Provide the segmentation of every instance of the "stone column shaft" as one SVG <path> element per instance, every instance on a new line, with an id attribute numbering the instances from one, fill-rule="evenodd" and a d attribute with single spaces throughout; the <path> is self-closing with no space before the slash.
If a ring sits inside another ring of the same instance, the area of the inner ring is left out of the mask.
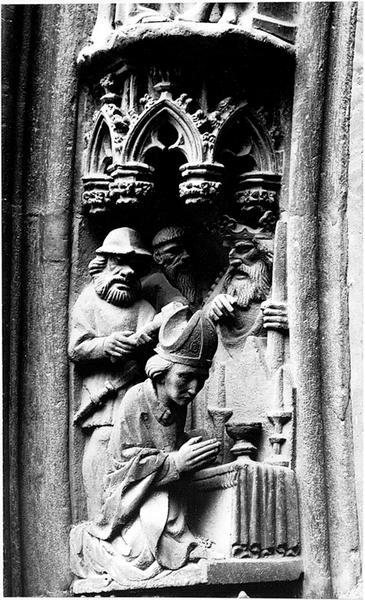
<path id="1" fill-rule="evenodd" d="M 67 343 L 68 339 L 68 307 L 73 175 L 77 96 L 76 56 L 83 24 L 83 5 L 46 5 L 32 8 L 33 18 L 29 96 L 27 104 L 27 133 L 25 149 L 26 184 L 23 199 L 22 277 L 24 282 L 24 292 L 22 298 L 22 345 L 20 427 L 19 435 L 20 457 L 19 478 L 23 594 L 27 596 L 68 596 L 71 577 L 69 566 L 68 538 L 71 521 L 69 484 L 68 436 L 69 420 Z"/>
<path id="2" fill-rule="evenodd" d="M 348 251 L 347 210 L 349 155 L 349 120 L 351 101 L 352 67 L 356 22 L 356 3 L 348 2 L 334 3 L 329 43 L 329 56 L 325 119 L 323 125 L 322 163 L 320 192 L 318 200 L 320 343 L 322 411 L 325 435 L 324 439 L 326 484 L 328 504 L 329 530 L 329 544 L 333 597 L 340 598 L 348 594 L 356 587 L 361 572 L 355 482 L 350 380 L 349 311 L 347 277 Z"/>
<path id="3" fill-rule="evenodd" d="M 288 291 L 290 330 L 290 351 L 297 391 L 297 432 L 296 459 L 299 494 L 301 526 L 301 540 L 304 565 L 303 596 L 309 598 L 331 598 L 327 504 L 325 480 L 324 437 L 321 390 L 318 285 L 318 201 L 320 186 L 322 132 L 325 104 L 327 65 L 327 46 L 331 17 L 331 3 L 321 3 L 302 4 L 302 21 L 299 27 L 297 41 L 297 61 L 294 94 L 288 216 Z"/>

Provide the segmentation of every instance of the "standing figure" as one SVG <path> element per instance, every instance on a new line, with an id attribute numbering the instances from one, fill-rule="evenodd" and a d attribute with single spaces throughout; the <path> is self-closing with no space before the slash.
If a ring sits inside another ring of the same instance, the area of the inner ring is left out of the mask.
<path id="1" fill-rule="evenodd" d="M 151 254 L 143 246 L 138 232 L 125 227 L 109 232 L 101 247 L 96 250 L 97 257 L 88 266 L 93 281 L 81 292 L 72 312 L 72 326 L 69 347 L 69 358 L 77 364 L 82 380 L 78 421 L 87 436 L 85 444 L 82 469 L 89 518 L 93 518 L 101 508 L 102 483 L 109 464 L 108 445 L 117 410 L 126 391 L 134 384 L 142 379 L 144 363 L 143 346 L 151 340 L 147 334 L 137 337 L 133 334 L 154 319 L 155 311 L 149 303 L 141 298 L 141 287 L 140 278 L 150 266 Z"/>
<path id="2" fill-rule="evenodd" d="M 126 586 L 131 580 L 145 580 L 180 568 L 190 561 L 196 561 L 207 556 L 206 551 L 190 531 L 185 518 L 186 480 L 190 472 L 208 465 L 215 459 L 219 451 L 219 443 L 214 439 L 202 441 L 200 437 L 189 438 L 184 431 L 187 406 L 192 402 L 206 380 L 217 345 L 217 335 L 213 324 L 200 310 L 189 319 L 189 307 L 181 307 L 166 320 L 160 330 L 156 355 L 149 359 L 146 365 L 147 380 L 130 388 L 120 406 L 110 441 L 110 446 L 113 462 L 113 471 L 106 477 L 104 503 L 100 516 L 93 521 L 79 524 L 71 532 L 71 568 L 80 579 L 99 580 L 104 586 L 113 581 Z"/>
<path id="3" fill-rule="evenodd" d="M 285 304 L 279 304 L 268 300 L 271 288 L 272 264 L 272 255 L 268 248 L 250 232 L 247 229 L 247 236 L 234 243 L 229 253 L 229 265 L 221 281 L 217 286 L 212 300 L 207 302 L 209 316 L 215 321 L 219 321 L 221 338 L 224 347 L 234 352 L 242 350 L 248 335 L 265 336 L 267 329 L 288 330 L 287 308 Z"/>
<path id="4" fill-rule="evenodd" d="M 234 241 L 230 251 L 228 268 L 208 300 L 205 309 L 212 320 L 219 323 L 217 328 L 219 342 L 208 384 L 202 392 L 206 404 L 214 405 L 222 387 L 222 377 L 224 377 L 224 402 L 227 408 L 233 410 L 235 420 L 243 422 L 267 421 L 268 399 L 272 397 L 272 385 L 269 357 L 267 353 L 267 330 L 281 331 L 285 336 L 288 331 L 288 320 L 286 303 L 278 303 L 270 299 L 273 260 L 270 246 L 253 231 L 246 230 L 246 236 Z M 202 410 L 203 423 L 198 426 L 206 426 L 204 422 L 204 411 Z"/>

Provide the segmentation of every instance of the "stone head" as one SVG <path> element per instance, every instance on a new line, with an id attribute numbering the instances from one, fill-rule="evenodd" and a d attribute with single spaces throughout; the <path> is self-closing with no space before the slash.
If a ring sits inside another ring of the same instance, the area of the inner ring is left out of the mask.
<path id="1" fill-rule="evenodd" d="M 187 406 L 196 396 L 203 386 L 209 374 L 209 369 L 217 347 L 217 334 L 213 323 L 200 310 L 192 316 L 188 307 L 182 307 L 168 317 L 161 327 L 159 334 L 159 342 L 155 350 L 156 356 L 150 358 L 146 365 L 146 373 L 152 380 L 158 393 L 163 395 L 165 403 L 181 406 Z"/>
<path id="2" fill-rule="evenodd" d="M 228 258 L 229 264 L 226 274 L 224 285 L 224 291 L 229 294 L 234 295 L 237 299 L 238 307 L 246 308 L 253 302 L 261 302 L 265 300 L 270 292 L 271 282 L 272 256 L 268 248 L 259 240 L 253 235 L 248 234 L 240 239 L 236 239 L 231 245 Z"/>
<path id="3" fill-rule="evenodd" d="M 163 270 L 167 270 L 171 272 L 180 271 L 185 271 L 191 269 L 191 259 L 186 247 L 185 232 L 182 228 L 172 226 L 164 228 L 158 232 L 152 241 L 153 253 L 153 257 L 157 264 L 159 264 Z"/>
<path id="4" fill-rule="evenodd" d="M 140 297 L 141 289 L 140 279 L 146 272 L 150 266 L 151 254 L 143 245 L 139 234 L 133 229 L 124 227 L 111 231 L 106 237 L 101 247 L 96 250 L 97 257 L 89 264 L 89 271 L 92 277 L 97 294 L 104 300 L 118 306 L 130 306 Z"/>
<path id="5" fill-rule="evenodd" d="M 179 289 L 188 301 L 194 303 L 196 294 L 197 285 L 195 276 L 193 271 L 191 257 L 186 247 L 185 232 L 181 227 L 167 227 L 159 231 L 152 241 L 154 259 L 172 285 Z"/>
<path id="6" fill-rule="evenodd" d="M 149 359 L 146 365 L 146 372 L 152 381 L 160 397 L 163 389 L 163 400 L 170 406 L 174 404 L 181 407 L 186 406 L 191 403 L 202 388 L 209 374 L 209 370 L 205 367 L 191 366 L 179 363 L 172 362 L 157 355 Z"/>

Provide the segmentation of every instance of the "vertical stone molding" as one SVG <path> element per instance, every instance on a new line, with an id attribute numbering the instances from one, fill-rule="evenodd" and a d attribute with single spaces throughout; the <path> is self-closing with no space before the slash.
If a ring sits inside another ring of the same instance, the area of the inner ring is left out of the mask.
<path id="1" fill-rule="evenodd" d="M 341 597 L 355 592 L 360 577 L 358 527 L 353 465 L 352 426 L 350 397 L 348 323 L 348 294 L 346 280 L 348 254 L 347 241 L 347 190 L 349 115 L 356 7 L 354 3 L 323 5 L 313 11 L 307 7 L 298 40 L 298 59 L 294 105 L 289 213 L 289 294 L 292 310 L 291 346 L 298 394 L 297 467 L 301 509 L 302 535 L 305 568 L 303 591 L 304 597 Z M 328 50 L 322 40 L 328 38 Z"/>
<path id="2" fill-rule="evenodd" d="M 363 395 L 362 391 L 363 379 L 363 348 L 362 331 L 359 327 L 359 322 L 363 322 L 363 264 L 358 257 L 363 255 L 363 165 L 362 159 L 363 149 L 363 94 L 362 83 L 363 61 L 363 22 L 364 10 L 362 6 L 358 4 L 351 97 L 349 161 L 349 189 L 347 207 L 348 229 L 348 261 L 347 282 L 349 293 L 349 326 L 351 365 L 351 395 L 354 447 L 354 462 L 361 544 L 363 544 L 363 521 L 361 517 L 363 513 L 363 485 L 364 481 L 363 464 Z"/>
<path id="3" fill-rule="evenodd" d="M 2 156 L 2 195 L 3 217 L 2 224 L 3 246 L 3 388 L 3 461 L 4 465 L 3 490 L 3 521 L 9 525 L 4 531 L 4 596 L 19 596 L 23 594 L 22 579 L 21 546 L 21 521 L 19 511 L 19 443 L 18 436 L 20 417 L 19 413 L 21 401 L 20 381 L 21 377 L 21 356 L 20 352 L 22 313 L 22 226 L 24 174 L 23 165 L 25 151 L 24 147 L 30 49 L 31 19 L 31 9 L 5 5 L 2 9 L 2 37 L 4 45 L 2 55 L 3 92 L 2 113 L 2 136 L 3 141 Z"/>
<path id="4" fill-rule="evenodd" d="M 320 352 L 318 268 L 318 246 L 319 242 L 318 221 L 318 206 L 320 190 L 322 131 L 326 103 L 327 45 L 323 42 L 328 38 L 331 19 L 331 3 L 302 5 L 302 18 L 297 39 L 297 61 L 293 111 L 289 192 L 288 235 L 288 285 L 289 317 L 292 324 L 290 341 L 295 383 L 297 390 L 297 431 L 296 466 L 298 478 L 302 538 L 304 561 L 303 596 L 309 598 L 327 598 L 332 596 L 329 550 L 327 494 L 325 484 L 325 457 L 322 403 L 320 363 Z"/>
<path id="5" fill-rule="evenodd" d="M 348 259 L 348 223 L 347 216 L 349 152 L 349 116 L 351 97 L 352 69 L 356 18 L 356 2 L 334 4 L 332 14 L 327 82 L 322 141 L 322 163 L 320 189 L 318 201 L 319 251 L 319 290 L 322 417 L 325 431 L 324 441 L 325 475 L 329 522 L 329 550 L 333 595 L 337 598 L 354 593 L 361 573 L 358 523 L 356 500 L 350 388 L 349 312 L 347 279 Z"/>
<path id="6" fill-rule="evenodd" d="M 71 579 L 68 563 L 68 536 L 70 524 L 70 507 L 68 457 L 68 372 L 67 349 L 70 228 L 71 222 L 71 198 L 73 179 L 74 141 L 76 126 L 77 83 L 75 61 L 83 9 L 78 6 L 57 6 L 31 7 L 31 60 L 25 75 L 28 79 L 26 112 L 18 114 L 25 128 L 22 165 L 24 186 L 17 196 L 22 204 L 22 240 L 20 258 L 21 279 L 23 283 L 21 297 L 21 337 L 18 383 L 20 387 L 18 438 L 19 462 L 18 484 L 20 503 L 21 541 L 21 574 L 22 593 L 27 596 L 67 596 Z"/>

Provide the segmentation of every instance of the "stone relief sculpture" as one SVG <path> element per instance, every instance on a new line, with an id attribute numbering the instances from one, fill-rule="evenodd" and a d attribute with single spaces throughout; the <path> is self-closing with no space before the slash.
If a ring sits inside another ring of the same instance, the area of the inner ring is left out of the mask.
<path id="1" fill-rule="evenodd" d="M 179 18 L 186 21 L 203 22 L 209 22 L 212 16 L 212 13 L 218 13 L 215 18 L 216 21 L 221 24 L 240 24 L 250 10 L 254 10 L 256 3 L 252 2 L 235 3 L 229 2 L 220 3 L 208 2 L 195 2 L 193 6 L 182 12 Z"/>
<path id="2" fill-rule="evenodd" d="M 279 378 L 286 391 L 274 391 L 275 399 L 270 400 L 276 411 L 274 422 L 283 424 L 290 420 L 292 407 L 292 387 L 289 364 L 285 365 L 285 349 L 289 324 L 285 296 L 282 289 L 273 296 L 272 278 L 273 264 L 273 241 L 271 233 L 235 224 L 235 233 L 225 240 L 230 248 L 228 259 L 229 263 L 226 271 L 213 287 L 206 299 L 207 312 L 214 321 L 218 322 L 219 342 L 212 373 L 205 391 L 207 403 L 212 403 L 212 398 L 223 396 L 219 403 L 235 411 L 236 417 L 240 414 L 242 420 L 252 421 L 261 412 L 266 410 L 270 386 Z M 286 441 L 280 426 L 275 429 L 277 437 L 270 437 L 276 452 L 280 455 L 279 446 Z M 277 455 L 274 460 L 286 466 L 290 463 Z M 282 271 L 280 277 L 281 287 L 284 287 Z M 237 394 L 241 399 L 241 406 L 236 402 Z M 255 399 L 255 405 L 250 403 L 250 398 Z M 281 381 L 285 377 L 285 384 Z"/>
<path id="3" fill-rule="evenodd" d="M 72 328 L 69 347 L 70 358 L 82 368 L 82 383 L 79 414 L 75 418 L 87 435 L 83 461 L 83 479 L 87 497 L 89 518 L 96 515 L 101 506 L 102 485 L 108 462 L 107 448 L 116 412 L 126 391 L 143 377 L 143 346 L 150 341 L 149 335 L 132 336 L 152 321 L 156 311 L 141 295 L 140 277 L 149 267 L 151 254 L 143 245 L 137 232 L 129 228 L 122 228 L 110 232 L 97 252 L 97 258 L 90 263 L 91 283 L 83 290 L 74 307 L 72 317 Z"/>
<path id="4" fill-rule="evenodd" d="M 284 10 L 275 3 L 245 2 L 206 2 L 199 0 L 193 2 L 176 2 L 136 3 L 127 1 L 120 3 L 99 3 L 97 17 L 90 41 L 91 45 L 82 50 L 78 59 L 80 63 L 84 62 L 96 51 L 102 50 L 115 43 L 118 36 L 123 37 L 125 32 L 131 28 L 162 24 L 187 25 L 194 23 L 212 26 L 231 28 L 237 28 L 243 31 L 255 32 L 255 30 L 261 30 L 291 44 L 295 42 L 297 16 L 298 10 L 297 3 L 287 3 Z"/>
<path id="5" fill-rule="evenodd" d="M 187 497 L 180 491 L 185 487 L 188 474 L 213 462 L 219 450 L 219 443 L 214 439 L 202 441 L 201 437 L 188 438 L 184 431 L 187 407 L 194 399 L 206 380 L 217 345 L 217 335 L 212 322 L 199 311 L 189 320 L 189 307 L 181 307 L 164 321 L 160 330 L 156 354 L 147 361 L 146 368 L 147 380 L 129 389 L 119 406 L 109 444 L 112 465 L 105 480 L 104 502 L 99 513 L 91 521 L 79 524 L 71 531 L 71 563 L 73 571 L 81 580 L 91 579 L 94 591 L 103 588 L 113 581 L 122 586 L 141 580 L 153 578 L 181 568 L 189 562 L 195 562 L 207 557 L 207 551 L 191 533 L 186 522 L 184 505 Z M 83 591 L 76 585 L 74 591 Z"/>
<path id="6" fill-rule="evenodd" d="M 208 58 L 196 77 L 189 62 L 175 65 L 159 46 L 156 51 L 155 63 L 145 56 L 106 70 L 93 89 L 93 120 L 86 126 L 82 198 L 83 219 L 93 224 L 93 236 L 110 231 L 89 266 L 94 296 L 104 285 L 104 277 L 114 269 L 132 269 L 137 291 L 127 306 L 114 306 L 115 319 L 93 331 L 93 336 L 111 336 L 102 358 L 75 355 L 75 329 L 71 337 L 71 358 L 78 362 L 83 389 L 75 421 L 85 433 L 83 474 L 88 505 L 87 519 L 77 524 L 71 532 L 71 565 L 76 578 L 73 587 L 75 594 L 202 584 L 213 582 L 222 564 L 229 564 L 237 583 L 260 560 L 290 561 L 294 573 L 301 572 L 296 479 L 292 469 L 295 403 L 288 344 L 289 328 L 286 298 L 286 241 L 285 208 L 280 197 L 285 167 L 284 129 L 288 126 L 279 95 L 272 99 L 264 77 L 246 92 L 244 75 L 232 65 L 232 82 L 221 69 L 222 82 L 216 80 L 215 72 L 204 78 L 211 66 Z M 100 7 L 94 31 L 115 32 L 112 44 L 131 44 L 140 27 L 154 42 L 160 31 L 204 30 L 210 45 L 210 28 L 251 29 L 257 3 L 199 3 L 127 3 Z M 102 393 L 90 392 L 88 376 L 101 382 Z M 185 384 L 189 369 L 199 381 L 189 391 Z M 114 296 L 99 298 L 100 317 Z M 75 314 L 84 314 L 84 296 L 76 303 Z M 113 414 L 107 423 L 101 419 L 106 411 Z M 122 307 L 127 317 L 120 324 Z M 175 395 L 181 381 L 182 396 Z M 137 232 L 143 233 L 146 247 Z M 176 492 L 184 502 L 176 502 Z"/>

